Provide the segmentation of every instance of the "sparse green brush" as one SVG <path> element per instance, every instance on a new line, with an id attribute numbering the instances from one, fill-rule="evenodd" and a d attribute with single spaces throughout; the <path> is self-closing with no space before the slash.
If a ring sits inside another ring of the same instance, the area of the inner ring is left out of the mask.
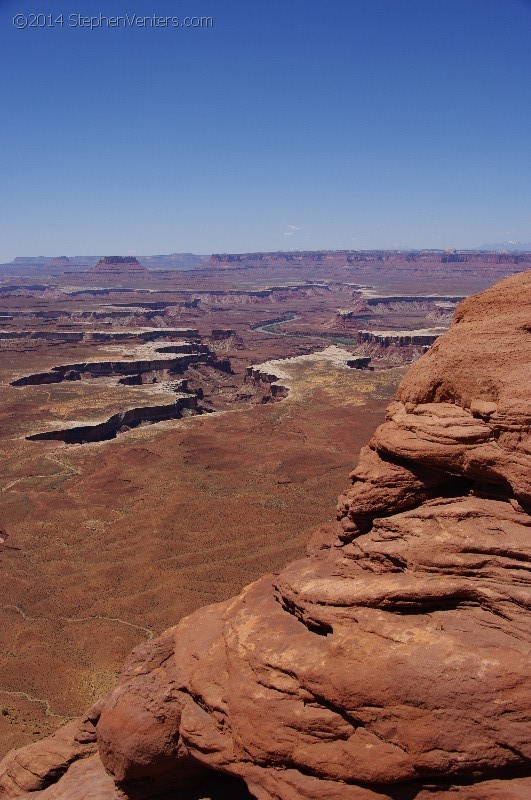
<path id="1" fill-rule="evenodd" d="M 1 711 L 2 716 L 8 716 L 9 714 L 9 713 L 8 709 L 4 707 Z"/>

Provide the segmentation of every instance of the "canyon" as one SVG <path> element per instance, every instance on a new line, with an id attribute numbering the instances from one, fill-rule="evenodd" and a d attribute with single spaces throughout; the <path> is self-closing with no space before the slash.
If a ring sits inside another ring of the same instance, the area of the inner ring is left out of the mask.
<path id="1" fill-rule="evenodd" d="M 523 533 L 528 521 L 527 456 L 529 332 L 524 312 L 530 289 L 525 259 L 443 262 L 446 270 L 413 287 L 419 261 L 361 260 L 311 258 L 301 281 L 300 264 L 266 254 L 268 259 L 206 260 L 190 271 L 75 271 L 61 262 L 24 276 L 6 275 L 0 287 L 2 509 L 0 553 L 3 575 L 0 737 L 5 750 L 22 746 L 3 762 L 0 796 L 69 797 L 185 797 L 331 798 L 412 797 L 523 798 L 528 789 L 524 741 L 518 727 L 526 685 L 521 668 L 525 622 Z M 337 521 L 332 506 L 361 451 L 351 487 L 340 496 Z M 461 299 L 512 272 L 522 272 L 476 298 Z M 495 689 L 508 697 L 498 716 L 487 709 Z M 414 362 L 397 397 L 384 416 L 408 364 Z M 503 538 L 504 546 L 485 542 L 482 530 Z M 113 690 L 122 660 L 140 641 L 125 667 Z M 441 684 L 430 706 L 425 687 Z M 489 661 L 511 665 L 509 679 Z M 475 670 L 485 671 L 480 694 Z M 464 720 L 471 702 L 475 724 Z M 442 670 L 455 661 L 461 671 Z"/>

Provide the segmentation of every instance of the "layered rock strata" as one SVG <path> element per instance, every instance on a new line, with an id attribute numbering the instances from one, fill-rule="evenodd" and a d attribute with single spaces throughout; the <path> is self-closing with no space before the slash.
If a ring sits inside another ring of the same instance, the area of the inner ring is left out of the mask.
<path id="1" fill-rule="evenodd" d="M 392 345 L 397 345 L 400 347 L 406 347 L 418 345 L 424 346 L 428 346 L 434 343 L 441 334 L 443 330 L 433 331 L 428 330 L 406 331 L 364 331 L 357 332 L 356 337 L 358 343 L 380 344 L 384 347 L 388 347 Z"/>
<path id="2" fill-rule="evenodd" d="M 338 522 L 315 532 L 307 558 L 289 564 L 278 576 L 266 576 L 229 601 L 202 609 L 131 654 L 115 689 L 86 716 L 49 739 L 8 755 L 0 767 L 0 796 L 67 800 L 180 797 L 212 770 L 244 779 L 252 796 L 264 800 L 523 800 L 531 795 L 531 764 L 529 643 L 530 633 L 531 380 L 530 335 L 531 272 L 514 277 L 460 304 L 452 327 L 409 371 L 384 423 L 364 450 L 338 508 Z"/>

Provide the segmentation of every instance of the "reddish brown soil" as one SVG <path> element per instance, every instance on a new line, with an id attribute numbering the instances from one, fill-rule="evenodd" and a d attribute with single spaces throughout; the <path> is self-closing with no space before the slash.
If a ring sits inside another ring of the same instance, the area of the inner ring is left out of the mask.
<path id="1" fill-rule="evenodd" d="M 4 465 L 2 525 L 10 535 L 0 556 L 2 572 L 0 702 L 9 715 L 0 717 L 0 738 L 3 750 L 36 739 L 85 707 L 113 684 L 122 660 L 133 646 L 199 607 L 228 597 L 267 570 L 280 568 L 286 561 L 301 554 L 314 523 L 332 519 L 333 502 L 359 450 L 379 421 L 402 373 L 398 370 L 378 373 L 342 372 L 343 384 L 333 370 L 316 373 L 316 382 L 285 401 L 140 428 L 106 443 L 71 446 L 48 442 L 29 442 L 22 438 L 50 413 L 71 415 L 76 407 L 82 417 L 80 390 L 94 402 L 123 403 L 127 391 L 140 392 L 144 387 L 98 386 L 100 381 L 4 389 L 3 420 L 9 438 L 2 442 Z"/>

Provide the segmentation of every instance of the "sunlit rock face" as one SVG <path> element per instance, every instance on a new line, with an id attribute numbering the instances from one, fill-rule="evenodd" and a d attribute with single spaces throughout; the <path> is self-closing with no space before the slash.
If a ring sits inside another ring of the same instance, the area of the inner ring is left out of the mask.
<path id="1" fill-rule="evenodd" d="M 314 533 L 307 558 L 289 564 L 279 575 L 266 576 L 229 601 L 200 610 L 131 654 L 115 689 L 82 719 L 45 741 L 8 755 L 1 766 L 0 795 L 63 799 L 186 797 L 212 770 L 243 780 L 252 796 L 262 800 L 521 800 L 531 796 L 531 767 L 529 641 L 530 630 L 531 382 L 531 273 L 524 273 L 460 304 L 452 328 L 410 369 L 384 422 L 374 434 L 338 503 L 338 522 Z"/>

